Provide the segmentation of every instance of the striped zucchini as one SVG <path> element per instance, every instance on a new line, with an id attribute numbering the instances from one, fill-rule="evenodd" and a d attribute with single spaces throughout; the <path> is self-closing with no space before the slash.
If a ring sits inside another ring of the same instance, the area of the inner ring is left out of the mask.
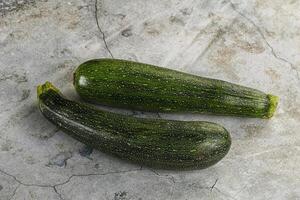
<path id="1" fill-rule="evenodd" d="M 222 115 L 229 115 L 250 117 L 267 118 L 272 117 L 276 109 L 278 98 L 270 94 L 266 94 L 260 91 L 220 80 L 206 78 L 188 74 L 181 72 L 146 64 L 122 60 L 112 59 L 98 59 L 88 61 L 80 65 L 76 70 L 74 74 L 74 86 L 79 95 L 85 100 L 110 106 L 126 108 L 146 111 L 165 112 L 180 112 L 203 113 Z"/>
<path id="2" fill-rule="evenodd" d="M 194 121 L 180 121 L 157 119 L 144 119 L 113 113 L 96 109 L 84 104 L 68 100 L 62 96 L 58 89 L 54 87 L 51 83 L 47 82 L 45 84 L 38 86 L 37 91 L 39 108 L 44 116 L 71 136 L 80 141 L 92 147 L 130 161 L 137 163 L 154 167 L 170 169 L 197 169 L 209 167 L 222 159 L 228 153 L 231 143 L 230 134 L 221 126 L 215 123 Z"/>

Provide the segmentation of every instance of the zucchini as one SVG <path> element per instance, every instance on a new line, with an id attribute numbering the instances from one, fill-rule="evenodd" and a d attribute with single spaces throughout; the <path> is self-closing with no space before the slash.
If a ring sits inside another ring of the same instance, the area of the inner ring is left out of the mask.
<path id="1" fill-rule="evenodd" d="M 47 81 L 45 84 L 38 86 L 37 91 L 39 108 L 43 115 L 50 121 L 59 127 L 72 137 L 94 148 L 102 151 L 133 162 L 153 167 L 169 169 L 196 169 L 205 168 L 214 164 L 221 160 L 227 153 L 230 149 L 231 141 L 230 135 L 225 128 L 215 123 L 195 121 L 181 121 L 158 119 L 145 119 L 99 110 L 78 102 L 71 101 L 63 97 L 59 90 Z"/>
<path id="2" fill-rule="evenodd" d="M 84 100 L 110 106 L 154 112 L 184 112 L 213 114 L 263 118 L 269 118 L 273 116 L 277 106 L 278 98 L 270 94 L 265 94 L 264 92 L 224 81 L 196 76 L 173 70 L 146 64 L 123 60 L 111 59 L 94 59 L 86 62 L 80 65 L 76 70 L 74 74 L 74 87 L 78 93 Z"/>

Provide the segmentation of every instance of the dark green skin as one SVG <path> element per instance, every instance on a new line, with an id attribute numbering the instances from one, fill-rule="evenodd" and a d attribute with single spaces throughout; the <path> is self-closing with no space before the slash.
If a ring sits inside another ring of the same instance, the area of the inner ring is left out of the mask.
<path id="1" fill-rule="evenodd" d="M 251 117 L 268 118 L 272 116 L 275 110 L 277 103 L 277 98 L 275 103 L 269 100 L 276 97 L 269 95 L 257 90 L 223 81 L 196 76 L 168 69 L 146 64 L 122 60 L 112 59 L 98 59 L 88 61 L 80 65 L 74 74 L 74 85 L 77 92 L 84 100 L 110 106 L 154 112 L 183 112 L 241 116 Z"/>
<path id="2" fill-rule="evenodd" d="M 221 126 L 215 123 L 195 121 L 180 121 L 157 119 L 146 119 L 133 117 L 109 112 L 96 109 L 86 105 L 65 99 L 58 90 L 47 83 L 39 87 L 38 92 L 39 107 L 44 116 L 71 136 L 87 145 L 99 150 L 133 162 L 157 168 L 174 169 L 199 169 L 208 167 L 218 162 L 226 155 L 230 148 L 231 142 L 230 134 Z"/>

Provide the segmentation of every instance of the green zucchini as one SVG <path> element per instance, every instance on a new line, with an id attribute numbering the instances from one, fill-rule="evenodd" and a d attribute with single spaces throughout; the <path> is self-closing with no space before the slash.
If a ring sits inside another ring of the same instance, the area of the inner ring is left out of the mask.
<path id="1" fill-rule="evenodd" d="M 59 90 L 47 81 L 45 84 L 38 86 L 37 91 L 39 108 L 44 116 L 71 136 L 80 141 L 94 148 L 133 162 L 153 167 L 171 169 L 196 169 L 205 168 L 214 164 L 221 160 L 227 153 L 230 149 L 231 141 L 230 135 L 225 128 L 215 123 L 195 121 L 181 121 L 158 119 L 146 119 L 133 117 L 100 110 L 78 102 L 71 101 L 63 97 Z"/>
<path id="2" fill-rule="evenodd" d="M 224 81 L 196 76 L 173 70 L 146 64 L 129 61 L 113 59 L 94 59 L 86 62 L 80 65 L 76 70 L 74 74 L 74 85 L 77 92 L 84 100 L 110 106 L 154 112 L 181 112 L 202 113 L 222 115 L 228 115 L 249 117 L 268 118 L 272 117 L 277 107 L 278 97 L 253 89 Z"/>

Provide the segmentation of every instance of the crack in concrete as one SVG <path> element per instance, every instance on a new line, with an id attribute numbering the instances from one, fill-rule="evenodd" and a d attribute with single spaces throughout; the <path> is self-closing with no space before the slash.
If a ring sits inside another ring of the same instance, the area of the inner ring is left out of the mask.
<path id="1" fill-rule="evenodd" d="M 221 191 L 216 185 L 219 180 L 219 178 L 216 178 L 216 179 L 213 184 L 212 186 L 203 186 L 201 185 L 196 187 L 199 188 L 201 190 L 207 190 L 211 192 L 209 193 L 213 193 L 215 191 L 226 197 L 229 197 L 226 199 L 230 198 L 228 199 L 238 200 L 235 197 L 227 193 Z M 193 186 L 196 184 L 194 183 L 193 183 L 189 186 Z"/>
<path id="2" fill-rule="evenodd" d="M 212 192 L 216 185 L 218 181 L 218 178 L 217 178 L 214 183 L 211 187 L 210 189 L 211 191 Z"/>
<path id="3" fill-rule="evenodd" d="M 16 192 L 20 186 L 22 184 L 18 184 L 18 185 L 14 190 L 12 196 L 8 199 L 11 200 L 12 200 L 16 194 Z"/>
<path id="4" fill-rule="evenodd" d="M 118 171 L 103 173 L 98 173 L 82 174 L 74 174 L 69 177 L 66 181 L 52 185 L 55 187 L 64 185 L 68 183 L 75 177 L 81 177 L 96 176 L 103 176 L 113 174 L 118 174 L 131 172 L 136 171 L 141 171 L 140 167 L 139 169 L 130 170 L 122 171 Z"/>
<path id="5" fill-rule="evenodd" d="M 62 194 L 58 192 L 57 188 L 58 186 L 62 186 L 69 183 L 74 177 L 79 177 L 98 176 L 103 176 L 113 174 L 118 174 L 131 172 L 136 171 L 140 171 L 143 169 L 141 168 L 138 169 L 121 171 L 117 171 L 104 173 L 99 173 L 81 174 L 73 174 L 68 178 L 65 181 L 51 185 L 52 184 L 46 185 L 48 184 L 39 184 L 27 183 L 23 182 L 20 180 L 15 176 L 6 172 L 1 169 L 0 168 L 0 172 L 14 179 L 18 184 L 18 185 L 14 191 L 12 196 L 11 196 L 10 200 L 14 197 L 20 185 L 22 185 L 28 187 L 37 187 L 48 188 L 52 188 L 57 195 L 58 195 L 61 200 L 63 200 Z"/>
<path id="6" fill-rule="evenodd" d="M 0 168 L 0 172 L 8 176 L 13 178 L 18 184 L 10 198 L 10 200 L 12 200 L 20 186 L 21 185 L 29 187 L 37 187 L 48 188 L 52 188 L 53 190 L 58 196 L 60 200 L 64 200 L 61 193 L 57 190 L 57 187 L 65 185 L 71 182 L 71 181 L 74 177 L 78 177 L 99 176 L 103 176 L 107 175 L 114 174 L 126 173 L 136 171 L 142 171 L 143 169 L 141 166 L 140 168 L 132 170 L 118 171 L 109 172 L 105 173 L 100 173 L 80 174 L 74 174 L 69 177 L 64 181 L 52 185 L 50 184 L 40 184 L 26 183 L 20 180 L 15 176 L 6 172 L 1 169 Z M 174 176 L 170 175 L 171 174 L 162 175 L 154 170 L 150 168 L 147 169 L 152 172 L 154 174 L 159 177 L 163 177 L 167 178 L 172 184 L 172 188 L 170 194 L 171 198 L 174 192 L 174 188 L 176 183 Z M 202 187 L 202 189 L 207 189 L 211 191 L 212 193 L 213 189 L 217 190 L 220 193 L 225 195 L 228 196 L 228 194 L 225 194 L 219 190 L 216 186 L 218 179 L 218 177 L 211 187 L 207 186 L 208 187 Z M 235 199 L 235 198 L 230 196 L 230 198 Z"/>
<path id="7" fill-rule="evenodd" d="M 25 183 L 20 180 L 15 176 L 6 172 L 1 169 L 0 168 L 0 172 L 14 179 L 18 184 L 18 185 L 15 189 L 12 196 L 11 196 L 9 200 L 11 200 L 15 195 L 17 191 L 20 186 L 21 185 L 29 187 L 38 187 L 47 188 L 51 188 L 55 191 L 54 192 L 58 194 L 60 198 L 61 199 L 63 200 L 63 198 L 62 198 L 60 193 L 58 193 L 57 189 L 56 191 L 56 186 L 54 185 L 45 185 L 35 184 L 31 184 Z"/>
<path id="8" fill-rule="evenodd" d="M 95 0 L 95 6 L 94 4 L 95 10 L 95 18 L 97 27 L 99 31 L 102 35 L 102 38 L 105 45 L 105 47 L 109 53 L 111 57 L 111 58 L 115 58 L 114 57 L 108 46 L 106 41 L 106 37 L 99 24 L 98 15 L 98 0 Z"/>
<path id="9" fill-rule="evenodd" d="M 53 187 L 54 192 L 56 193 L 61 200 L 64 200 L 61 194 L 57 191 L 56 187 Z"/>
<path id="10" fill-rule="evenodd" d="M 164 175 L 162 175 L 155 171 L 154 169 L 148 168 L 148 170 L 149 170 L 155 174 L 157 176 L 161 177 L 165 177 L 169 180 L 174 184 L 176 183 L 175 180 L 174 176 L 168 174 Z"/>
<path id="11" fill-rule="evenodd" d="M 254 26 L 259 34 L 266 44 L 270 50 L 272 55 L 278 60 L 287 64 L 291 67 L 291 69 L 295 71 L 296 72 L 297 80 L 300 81 L 300 77 L 299 72 L 297 68 L 293 63 L 282 57 L 277 55 L 277 54 L 274 49 L 268 41 L 263 33 L 261 29 L 255 22 L 240 11 L 236 8 L 236 6 L 231 2 L 233 1 L 229 0 L 231 7 L 236 13 L 246 20 Z"/>

